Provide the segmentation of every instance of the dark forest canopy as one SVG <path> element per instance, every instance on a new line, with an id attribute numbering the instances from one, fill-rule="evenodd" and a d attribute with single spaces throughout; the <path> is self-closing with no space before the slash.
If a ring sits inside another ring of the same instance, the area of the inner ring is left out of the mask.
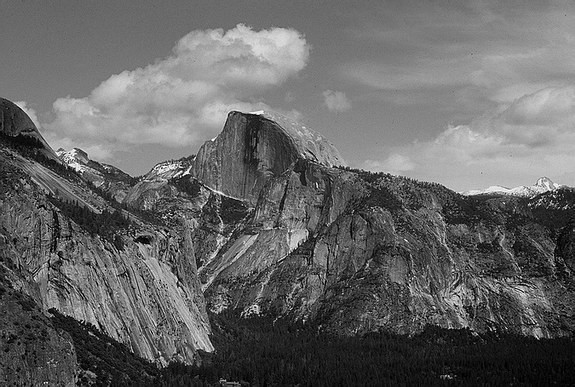
<path id="1" fill-rule="evenodd" d="M 571 385 L 575 377 L 575 341 L 567 338 L 538 340 L 533 338 L 496 334 L 478 335 L 466 329 L 456 330 L 428 327 L 420 334 L 413 337 L 375 333 L 359 337 L 346 337 L 317 334 L 317 327 L 290 324 L 266 318 L 242 318 L 230 312 L 211 316 L 214 328 L 213 341 L 217 350 L 214 354 L 202 353 L 199 365 L 189 366 L 179 363 L 172 363 L 166 368 L 158 369 L 148 362 L 139 358 L 89 324 L 82 324 L 53 310 L 54 324 L 70 333 L 77 349 L 82 368 L 97 375 L 96 385 L 129 385 L 129 380 L 135 385 L 184 386 L 218 386 L 221 378 L 248 386 L 265 386 L 390 385 Z"/>

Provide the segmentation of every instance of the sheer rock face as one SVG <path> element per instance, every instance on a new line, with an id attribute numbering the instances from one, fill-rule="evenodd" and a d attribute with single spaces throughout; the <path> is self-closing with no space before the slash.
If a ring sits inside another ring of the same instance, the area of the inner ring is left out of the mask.
<path id="1" fill-rule="evenodd" d="M 12 289 L 4 277 L 4 269 L 0 269 L 0 332 L 0 384 L 4 385 L 61 386 L 76 386 L 77 359 L 75 350 L 70 338 L 66 333 L 56 330 L 49 319 L 43 315 L 41 310 L 31 298 Z"/>
<path id="2" fill-rule="evenodd" d="M 375 175 L 333 167 L 342 163 L 337 151 L 311 131 L 269 114 L 231 113 L 220 136 L 202 146 L 196 158 L 176 167 L 163 162 L 128 192 L 124 201 L 131 207 L 154 211 L 166 223 L 161 227 L 138 221 L 133 230 L 118 232 L 121 248 L 98 235 L 90 235 L 49 202 L 45 191 L 76 202 L 97 213 L 110 208 L 103 199 L 7 148 L 0 151 L 0 257 L 11 265 L 11 287 L 32 296 L 45 309 L 55 307 L 64 313 L 96 325 L 143 356 L 164 363 L 174 358 L 191 362 L 197 349 L 212 350 L 203 296 L 212 310 L 236 309 L 245 315 L 264 314 L 317 322 L 322 329 L 342 334 L 355 334 L 381 330 L 412 334 L 431 324 L 454 328 L 467 327 L 480 331 L 498 330 L 541 337 L 572 335 L 575 328 L 574 225 L 558 222 L 558 214 L 568 214 L 572 208 L 561 202 L 575 203 L 569 191 L 556 190 L 547 198 L 466 198 L 441 186 L 383 174 Z"/>
<path id="3" fill-rule="evenodd" d="M 91 323 L 130 348 L 137 354 L 162 364 L 175 360 L 191 363 L 195 360 L 197 350 L 214 350 L 209 338 L 210 328 L 197 275 L 190 229 L 184 225 L 153 226 L 130 215 L 134 223 L 129 230 L 116 230 L 113 240 L 88 232 L 67 216 L 47 198 L 48 194 L 88 209 L 95 214 L 114 211 L 106 201 L 91 191 L 81 179 L 65 177 L 33 160 L 27 159 L 11 148 L 0 147 L 0 256 L 4 266 L 9 269 L 11 287 L 33 297 L 44 310 L 55 308 L 64 314 Z"/>
<path id="4" fill-rule="evenodd" d="M 575 222 L 571 221 L 563 228 L 561 233 L 558 238 L 557 245 L 555 250 L 555 254 L 559 257 L 563 259 L 569 270 L 575 272 Z"/>
<path id="5" fill-rule="evenodd" d="M 36 126 L 27 114 L 15 104 L 5 99 L 0 98 L 0 133 L 14 137 L 18 135 L 27 135 L 39 138 Z"/>
<path id="6" fill-rule="evenodd" d="M 230 112 L 222 132 L 214 139 L 205 143 L 200 149 L 193 166 L 192 174 L 200 181 L 209 187 L 234 198 L 243 199 L 255 204 L 260 191 L 268 180 L 281 174 L 300 158 L 311 159 L 328 166 L 343 164 L 341 157 L 335 148 L 317 134 L 302 126 L 283 118 L 283 126 L 276 121 L 282 122 L 278 117 L 262 114 L 246 114 L 238 112 Z"/>
<path id="7" fill-rule="evenodd" d="M 41 135 L 33 122 L 30 118 L 22 109 L 12 102 L 3 98 L 0 98 L 0 134 L 7 136 L 14 137 L 19 136 L 19 135 L 36 139 L 43 145 L 42 154 L 51 159 L 59 161 L 58 157 L 53 150 L 47 143 Z"/>
<path id="8" fill-rule="evenodd" d="M 197 278 L 190 233 L 141 227 L 133 233 L 119 234 L 124 248 L 120 249 L 100 236 L 89 234 L 64 215 L 48 201 L 35 185 L 21 175 L 19 180 L 11 180 L 11 186 L 4 186 L 0 206 L 0 233 L 6 258 L 11 261 L 18 272 L 25 273 L 29 281 L 39 285 L 39 301 L 44 309 L 54 308 L 81 321 L 91 322 L 117 340 L 126 344 L 137 354 L 164 364 L 171 360 L 193 361 L 196 349 L 213 350 L 208 335 L 210 331 Z"/>
<path id="9" fill-rule="evenodd" d="M 252 220 L 234 242 L 230 241 L 200 273 L 209 307 L 216 312 L 232 307 L 247 315 L 254 313 L 288 317 L 298 320 L 315 320 L 326 330 L 349 335 L 380 330 L 408 334 L 421 331 L 427 323 L 452 328 L 469 327 L 478 331 L 498 330 L 539 337 L 572 335 L 575 325 L 575 294 L 573 290 L 571 228 L 565 231 L 560 251 L 566 258 L 554 253 L 556 233 L 529 215 L 528 202 L 472 201 L 442 187 L 389 176 L 374 182 L 365 182 L 355 173 L 332 169 L 310 162 L 302 162 L 279 177 L 269 181 L 261 192 Z"/>
<path id="10" fill-rule="evenodd" d="M 302 135 L 297 142 L 283 123 L 272 122 L 270 115 L 232 113 L 229 117 L 223 132 L 200 150 L 192 172 L 199 180 L 224 194 L 247 200 L 254 207 L 253 216 L 239 224 L 236 231 L 207 254 L 199 272 L 209 306 L 215 313 L 231 307 L 245 314 L 267 314 L 317 322 L 326 330 L 349 335 L 379 330 L 409 334 L 421 331 L 427 323 L 452 328 L 469 327 L 478 331 L 497 330 L 540 337 L 571 335 L 575 326 L 575 315 L 570 234 L 565 230 L 561 249 L 555 254 L 558 227 L 545 225 L 539 217 L 543 212 L 532 213 L 527 199 L 477 200 L 463 197 L 440 186 L 387 175 L 376 177 L 335 168 L 328 151 L 325 159 L 313 158 L 316 150 L 306 147 Z M 196 217 L 199 230 L 208 228 L 214 224 Z"/>

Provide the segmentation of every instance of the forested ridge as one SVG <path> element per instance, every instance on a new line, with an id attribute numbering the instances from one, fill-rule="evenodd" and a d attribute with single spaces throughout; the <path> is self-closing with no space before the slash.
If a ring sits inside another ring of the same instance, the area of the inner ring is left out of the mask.
<path id="1" fill-rule="evenodd" d="M 121 209 L 115 209 L 112 211 L 104 210 L 100 213 L 93 212 L 85 206 L 81 206 L 76 202 L 65 201 L 56 196 L 48 195 L 47 198 L 52 204 L 59 208 L 62 213 L 67 217 L 75 221 L 81 227 L 87 231 L 93 236 L 98 235 L 112 243 L 120 250 L 123 250 L 124 245 L 119 231 L 128 229 L 132 223 L 128 217 L 122 213 Z"/>

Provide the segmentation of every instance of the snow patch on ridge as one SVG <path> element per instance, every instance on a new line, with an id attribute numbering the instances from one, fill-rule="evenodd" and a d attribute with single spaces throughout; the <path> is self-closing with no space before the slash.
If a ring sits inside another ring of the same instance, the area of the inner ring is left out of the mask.
<path id="1" fill-rule="evenodd" d="M 242 202 L 246 202 L 243 199 L 232 196 L 223 192 L 212 188 L 206 185 L 204 185 L 205 188 L 212 192 L 221 196 L 236 200 Z"/>
<path id="2" fill-rule="evenodd" d="M 178 178 L 186 176 L 191 174 L 191 167 L 194 157 L 188 157 L 183 159 L 163 161 L 157 164 L 145 175 L 144 179 L 148 181 L 161 180 L 163 179 L 168 180 L 174 178 Z"/>
<path id="3" fill-rule="evenodd" d="M 550 179 L 546 177 L 540 177 L 534 185 L 530 186 L 520 186 L 512 188 L 509 188 L 497 185 L 489 187 L 485 189 L 472 190 L 460 193 L 466 196 L 470 196 L 488 194 L 499 194 L 522 197 L 532 197 L 537 195 L 543 193 L 555 190 L 566 186 L 555 183 Z"/>
<path id="4" fill-rule="evenodd" d="M 89 159 L 87 153 L 82 150 L 78 148 L 74 148 L 68 151 L 62 148 L 61 148 L 56 151 L 56 155 L 67 165 L 71 168 L 80 173 L 90 171 L 92 173 L 93 169 L 87 166 Z"/>

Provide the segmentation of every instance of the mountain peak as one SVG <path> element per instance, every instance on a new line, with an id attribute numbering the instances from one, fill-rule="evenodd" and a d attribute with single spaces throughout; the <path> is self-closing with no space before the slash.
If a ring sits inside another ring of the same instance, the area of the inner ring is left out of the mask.
<path id="1" fill-rule="evenodd" d="M 552 190 L 561 186 L 557 184 L 547 177 L 542 177 L 537 180 L 537 181 L 535 185 L 536 187 L 540 187 L 545 188 L 548 190 Z"/>
<path id="2" fill-rule="evenodd" d="M 88 156 L 87 152 L 86 152 L 79 148 L 73 148 L 68 151 L 63 148 L 59 148 L 56 152 L 57 156 L 61 159 L 66 163 L 70 165 L 72 163 L 77 163 L 81 164 L 86 165 L 91 161 Z"/>
<path id="3" fill-rule="evenodd" d="M 168 180 L 173 178 L 177 178 L 189 175 L 192 167 L 191 166 L 196 156 L 192 155 L 175 160 L 167 160 L 156 164 L 148 173 L 144 175 L 144 180 L 155 180 L 159 179 Z"/>
<path id="4" fill-rule="evenodd" d="M 310 160 L 329 167 L 346 165 L 335 146 L 318 133 L 295 121 L 278 113 L 263 111 L 248 113 L 232 111 L 228 115 L 223 131 L 214 139 L 206 142 L 200 149 L 193 166 L 193 175 L 209 187 L 230 196 L 255 202 L 261 188 L 270 178 L 280 175 L 298 160 L 303 159 Z"/>
<path id="5" fill-rule="evenodd" d="M 512 188 L 508 188 L 501 186 L 492 186 L 486 189 L 472 190 L 464 192 L 461 194 L 469 196 L 489 194 L 499 194 L 524 197 L 532 197 L 542 193 L 554 190 L 564 186 L 563 185 L 555 183 L 547 177 L 540 177 L 533 186 L 520 186 Z"/>
<path id="6" fill-rule="evenodd" d="M 309 159 L 331 167 L 336 166 L 344 166 L 346 165 L 337 148 L 322 135 L 297 121 L 282 114 L 272 111 L 260 110 L 249 114 L 260 116 L 278 125 L 295 143 L 303 158 Z M 239 112 L 230 112 L 232 113 L 247 114 Z"/>
<path id="7" fill-rule="evenodd" d="M 127 174 L 121 170 L 111 165 L 101 163 L 90 159 L 88 153 L 79 148 L 74 148 L 67 150 L 60 148 L 55 153 L 63 163 L 77 172 L 87 181 L 91 183 L 95 186 L 107 192 L 119 202 L 123 200 L 129 187 L 132 183 L 132 178 Z"/>
<path id="8" fill-rule="evenodd" d="M 36 126 L 27 114 L 19 107 L 14 103 L 4 98 L 0 98 L 0 133 L 6 135 L 15 137 L 21 134 L 36 137 L 40 137 L 36 127 Z"/>
<path id="9" fill-rule="evenodd" d="M 54 160 L 59 161 L 58 157 L 42 136 L 34 123 L 28 115 L 18 106 L 14 103 L 6 99 L 0 97 L 0 134 L 4 136 L 16 138 L 20 136 L 35 140 L 40 144 L 40 150 L 43 155 Z"/>

